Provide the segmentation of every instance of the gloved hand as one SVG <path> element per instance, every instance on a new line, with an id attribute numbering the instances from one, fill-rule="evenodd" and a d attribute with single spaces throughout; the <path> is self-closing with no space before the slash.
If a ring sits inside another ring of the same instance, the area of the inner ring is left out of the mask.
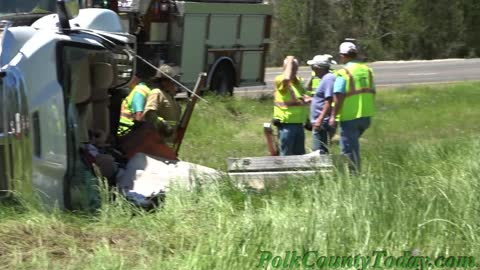
<path id="1" fill-rule="evenodd" d="M 156 125 L 156 129 L 162 134 L 166 137 L 170 137 L 173 134 L 175 130 L 173 126 L 171 125 L 161 117 L 157 117 Z"/>
<path id="2" fill-rule="evenodd" d="M 277 127 L 279 127 L 281 125 L 281 121 L 278 119 L 274 118 L 272 121 L 272 124 Z"/>

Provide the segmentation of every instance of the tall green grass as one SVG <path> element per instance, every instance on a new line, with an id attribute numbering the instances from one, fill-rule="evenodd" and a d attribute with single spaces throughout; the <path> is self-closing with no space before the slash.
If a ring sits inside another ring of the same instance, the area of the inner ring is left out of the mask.
<path id="1" fill-rule="evenodd" d="M 459 85 L 439 87 L 420 87 L 381 92 L 378 96 L 379 113 L 362 141 L 363 170 L 360 175 L 352 176 L 341 174 L 296 178 L 260 193 L 239 190 L 230 179 L 222 179 L 190 192 L 176 187 L 167 196 L 163 207 L 148 213 L 130 206 L 121 199 L 105 204 L 97 215 L 89 216 L 62 213 L 58 211 L 46 213 L 28 205 L 0 207 L 0 268 L 16 269 L 258 269 L 260 251 L 268 250 L 277 256 L 291 250 L 299 252 L 314 250 L 325 256 L 368 255 L 377 250 L 385 250 L 396 257 L 413 250 L 423 256 L 454 255 L 475 256 L 480 263 L 480 223 L 479 176 L 480 172 L 478 126 L 474 121 L 480 117 L 480 109 L 476 106 L 480 83 L 465 83 Z M 248 100 L 216 100 L 212 98 L 208 104 L 200 103 L 181 153 L 183 159 L 219 168 L 225 168 L 225 158 L 233 156 L 255 156 L 267 154 L 260 124 L 270 119 L 271 103 Z"/>

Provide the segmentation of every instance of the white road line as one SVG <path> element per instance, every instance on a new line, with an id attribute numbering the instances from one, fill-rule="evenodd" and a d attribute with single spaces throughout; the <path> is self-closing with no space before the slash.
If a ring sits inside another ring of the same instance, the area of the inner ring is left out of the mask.
<path id="1" fill-rule="evenodd" d="M 426 76 L 439 74 L 437 73 L 409 73 L 406 75 L 411 76 Z"/>

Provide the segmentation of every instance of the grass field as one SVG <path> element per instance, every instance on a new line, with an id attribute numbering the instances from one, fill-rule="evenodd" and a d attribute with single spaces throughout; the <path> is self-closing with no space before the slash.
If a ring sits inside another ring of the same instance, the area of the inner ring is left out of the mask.
<path id="1" fill-rule="evenodd" d="M 121 201 L 105 205 L 96 216 L 81 216 L 57 212 L 45 213 L 30 205 L 0 207 L 0 268 L 13 269 L 258 269 L 261 251 L 269 251 L 276 255 L 283 255 L 288 251 L 302 252 L 312 250 L 326 256 L 371 255 L 375 251 L 384 250 L 397 257 L 410 250 L 421 256 L 474 256 L 480 263 L 480 142 L 479 107 L 480 83 L 462 83 L 456 85 L 407 88 L 381 91 L 377 96 L 378 114 L 362 140 L 363 172 L 358 176 L 343 175 L 321 176 L 293 180 L 263 193 L 241 192 L 228 180 L 222 180 L 192 192 L 176 189 L 169 194 L 163 207 L 152 213 L 145 213 Z M 268 155 L 262 132 L 262 123 L 271 119 L 271 101 L 235 100 L 212 100 L 199 104 L 181 152 L 183 159 L 225 170 L 227 157 Z"/>

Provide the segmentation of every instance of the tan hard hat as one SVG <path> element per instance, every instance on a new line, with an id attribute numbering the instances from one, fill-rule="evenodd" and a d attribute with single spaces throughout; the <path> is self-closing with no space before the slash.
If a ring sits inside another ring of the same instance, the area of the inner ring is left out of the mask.
<path id="1" fill-rule="evenodd" d="M 173 66 L 165 64 L 162 64 L 157 71 L 157 72 L 155 76 L 157 78 L 166 78 L 170 77 L 174 78 L 179 76 L 180 74 L 180 70 L 178 66 Z"/>
<path id="2" fill-rule="evenodd" d="M 312 66 L 325 67 L 329 67 L 333 64 L 338 64 L 331 58 L 334 58 L 330 55 L 327 54 L 323 55 L 316 55 L 312 60 L 308 60 L 307 63 L 308 65 Z"/>

